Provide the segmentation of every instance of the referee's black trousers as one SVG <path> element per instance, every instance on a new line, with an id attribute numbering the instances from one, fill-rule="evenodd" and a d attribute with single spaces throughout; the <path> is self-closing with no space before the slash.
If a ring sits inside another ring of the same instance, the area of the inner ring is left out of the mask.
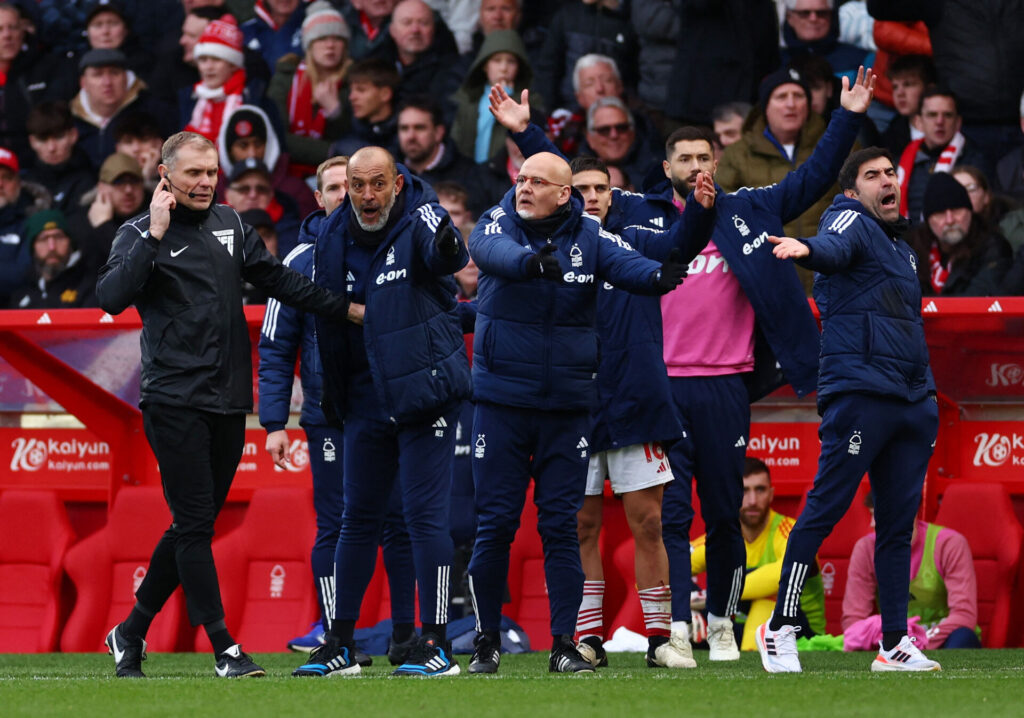
<path id="1" fill-rule="evenodd" d="M 224 503 L 244 447 L 245 414 L 222 415 L 184 407 L 150 404 L 142 409 L 145 432 L 159 465 L 164 494 L 172 516 L 172 523 L 154 549 L 148 571 L 136 594 L 137 603 L 154 613 L 158 612 L 179 584 L 183 586 L 190 622 L 196 626 L 223 620 L 224 614 L 211 548 L 215 520 Z"/>

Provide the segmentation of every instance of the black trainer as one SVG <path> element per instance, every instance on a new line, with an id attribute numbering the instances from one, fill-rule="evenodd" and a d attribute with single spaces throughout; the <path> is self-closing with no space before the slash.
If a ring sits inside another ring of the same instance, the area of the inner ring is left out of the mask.
<path id="1" fill-rule="evenodd" d="M 105 641 L 109 654 L 113 656 L 116 664 L 116 676 L 120 678 L 144 678 L 145 674 L 141 671 L 141 661 L 146 660 L 147 656 L 146 652 L 147 644 L 143 638 L 130 638 L 124 635 L 118 623 L 107 635 Z"/>
<path id="2" fill-rule="evenodd" d="M 390 637 L 387 651 L 387 656 L 391 665 L 398 666 L 406 663 L 412 650 L 415 648 L 419 640 L 419 636 L 413 631 L 407 639 L 401 642 L 395 641 L 393 636 Z"/>
<path id="3" fill-rule="evenodd" d="M 451 654 L 450 644 L 431 633 L 426 633 L 419 639 L 405 662 L 392 673 L 393 676 L 436 677 L 445 676 L 454 676 L 460 674 L 460 667 Z"/>
<path id="4" fill-rule="evenodd" d="M 292 676 L 313 676 L 318 677 L 348 675 L 359 675 L 362 667 L 354 660 L 355 651 L 354 647 L 342 645 L 340 641 L 328 634 L 325 644 L 315 649 L 310 653 L 309 660 L 292 672 Z"/>
<path id="5" fill-rule="evenodd" d="M 265 670 L 254 662 L 249 654 L 242 652 L 240 644 L 235 644 L 218 655 L 215 670 L 216 676 L 224 678 L 251 677 L 262 677 L 266 675 Z"/>
<path id="6" fill-rule="evenodd" d="M 549 672 L 574 673 L 595 673 L 595 666 L 583 657 L 572 641 L 571 636 L 560 636 L 550 655 L 549 662 Z"/>
<path id="7" fill-rule="evenodd" d="M 606 650 L 603 647 L 603 642 L 601 638 L 597 636 L 587 636 L 577 645 L 577 649 L 581 656 L 595 667 L 608 667 L 608 662 Z"/>
<path id="8" fill-rule="evenodd" d="M 368 667 L 372 666 L 373 660 L 371 656 L 356 648 L 354 651 L 354 659 L 356 663 L 362 667 Z"/>
<path id="9" fill-rule="evenodd" d="M 492 674 L 497 673 L 500 663 L 500 641 L 495 641 L 482 632 L 474 640 L 475 649 L 469 664 L 468 672 L 472 674 Z"/>

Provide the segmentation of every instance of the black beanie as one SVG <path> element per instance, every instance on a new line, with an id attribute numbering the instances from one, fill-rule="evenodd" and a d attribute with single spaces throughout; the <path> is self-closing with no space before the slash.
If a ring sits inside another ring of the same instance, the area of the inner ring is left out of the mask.
<path id="1" fill-rule="evenodd" d="M 929 179 L 924 193 L 923 214 L 926 218 L 936 213 L 945 212 L 945 210 L 963 208 L 972 209 L 972 205 L 966 188 L 950 174 L 945 172 L 934 172 Z"/>
<path id="2" fill-rule="evenodd" d="M 809 104 L 811 97 L 810 89 L 804 77 L 795 68 L 780 68 L 762 79 L 759 88 L 759 102 L 762 112 L 764 112 L 771 95 L 775 89 L 782 85 L 790 83 L 798 84 L 804 91 Z"/>
<path id="3" fill-rule="evenodd" d="M 225 137 L 226 146 L 229 151 L 235 141 L 253 136 L 257 137 L 266 143 L 267 137 L 267 127 L 263 118 L 256 112 L 246 109 L 242 109 L 233 113 L 230 117 L 230 122 Z"/>

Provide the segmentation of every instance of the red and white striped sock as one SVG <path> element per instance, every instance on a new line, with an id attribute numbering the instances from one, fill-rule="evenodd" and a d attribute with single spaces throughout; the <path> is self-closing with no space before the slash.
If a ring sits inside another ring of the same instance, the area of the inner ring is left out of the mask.
<path id="1" fill-rule="evenodd" d="M 596 636 L 604 640 L 603 612 L 603 601 L 605 586 L 605 580 L 584 580 L 583 595 L 578 614 L 576 629 L 578 640 L 590 636 Z"/>
<path id="2" fill-rule="evenodd" d="M 662 585 L 644 589 L 638 589 L 638 593 L 641 603 L 647 636 L 670 636 L 671 618 L 671 590 L 669 586 Z"/>

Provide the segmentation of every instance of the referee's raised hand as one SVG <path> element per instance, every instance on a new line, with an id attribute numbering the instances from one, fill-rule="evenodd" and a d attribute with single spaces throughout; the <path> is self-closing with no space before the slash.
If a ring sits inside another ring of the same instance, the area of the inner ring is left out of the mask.
<path id="1" fill-rule="evenodd" d="M 170 210 L 174 209 L 177 203 L 166 175 L 163 175 L 154 192 L 150 206 L 150 224 L 149 231 L 151 236 L 158 240 L 162 239 L 170 224 Z"/>

